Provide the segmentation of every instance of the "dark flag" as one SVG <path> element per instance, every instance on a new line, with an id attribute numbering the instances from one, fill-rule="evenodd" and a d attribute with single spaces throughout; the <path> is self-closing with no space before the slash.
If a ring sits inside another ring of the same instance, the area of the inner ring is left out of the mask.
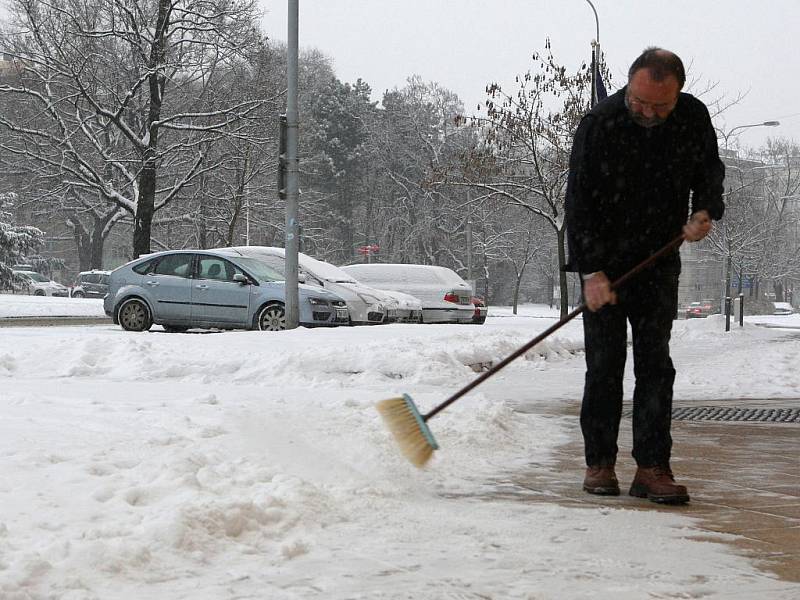
<path id="1" fill-rule="evenodd" d="M 600 58 L 601 56 L 599 44 L 593 44 L 592 57 L 592 84 L 591 105 L 592 107 L 600 101 L 605 99 L 608 94 L 602 79 L 602 75 L 600 69 Z"/>

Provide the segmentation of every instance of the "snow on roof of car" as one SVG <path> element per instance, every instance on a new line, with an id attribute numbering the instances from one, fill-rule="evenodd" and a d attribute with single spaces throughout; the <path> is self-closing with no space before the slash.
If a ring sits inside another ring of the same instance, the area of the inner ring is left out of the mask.
<path id="1" fill-rule="evenodd" d="M 330 282 L 339 283 L 358 283 L 352 276 L 341 269 L 329 263 L 315 259 L 303 253 L 299 253 L 298 257 L 298 261 L 301 267 L 316 277 Z M 230 250 L 235 250 L 245 255 L 256 256 L 260 255 L 278 256 L 285 259 L 285 249 L 278 247 L 254 246 L 239 246 L 230 248 Z"/>
<path id="2" fill-rule="evenodd" d="M 346 269 L 356 275 L 364 278 L 366 283 L 373 281 L 396 281 L 400 279 L 411 282 L 427 282 L 436 281 L 448 284 L 465 284 L 462 278 L 452 270 L 446 267 L 430 265 L 404 264 L 392 264 L 374 263 L 372 264 L 356 264 L 347 266 Z"/>

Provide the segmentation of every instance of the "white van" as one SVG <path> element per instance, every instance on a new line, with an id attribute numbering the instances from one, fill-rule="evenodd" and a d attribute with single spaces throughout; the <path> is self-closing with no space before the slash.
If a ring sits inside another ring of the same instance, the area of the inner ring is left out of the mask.
<path id="1" fill-rule="evenodd" d="M 412 295 L 422 301 L 423 323 L 471 323 L 476 308 L 471 301 L 472 289 L 458 274 L 446 267 L 426 265 L 396 264 L 357 264 L 342 267 L 342 269 L 363 283 L 380 289 L 393 290 Z"/>

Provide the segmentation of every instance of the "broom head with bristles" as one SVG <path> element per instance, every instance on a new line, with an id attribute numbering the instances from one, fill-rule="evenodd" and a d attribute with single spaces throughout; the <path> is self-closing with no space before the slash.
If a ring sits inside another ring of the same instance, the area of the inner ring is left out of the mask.
<path id="1" fill-rule="evenodd" d="M 413 464 L 418 467 L 424 466 L 438 447 L 432 433 L 409 395 L 405 394 L 401 397 L 393 398 L 381 401 L 377 404 L 377 408 L 387 426 L 395 438 L 404 456 Z"/>

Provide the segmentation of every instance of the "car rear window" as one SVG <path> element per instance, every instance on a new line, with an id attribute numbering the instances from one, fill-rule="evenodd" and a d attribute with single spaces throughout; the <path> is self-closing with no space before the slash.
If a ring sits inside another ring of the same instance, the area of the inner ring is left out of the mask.
<path id="1" fill-rule="evenodd" d="M 189 277 L 191 273 L 191 266 L 193 258 L 193 254 L 185 253 L 186 254 L 171 254 L 161 257 L 153 272 L 157 275 L 167 275 L 183 277 Z"/>
<path id="2" fill-rule="evenodd" d="M 149 272 L 157 260 L 158 259 L 151 259 L 133 267 L 132 270 L 139 274 L 145 274 Z"/>

